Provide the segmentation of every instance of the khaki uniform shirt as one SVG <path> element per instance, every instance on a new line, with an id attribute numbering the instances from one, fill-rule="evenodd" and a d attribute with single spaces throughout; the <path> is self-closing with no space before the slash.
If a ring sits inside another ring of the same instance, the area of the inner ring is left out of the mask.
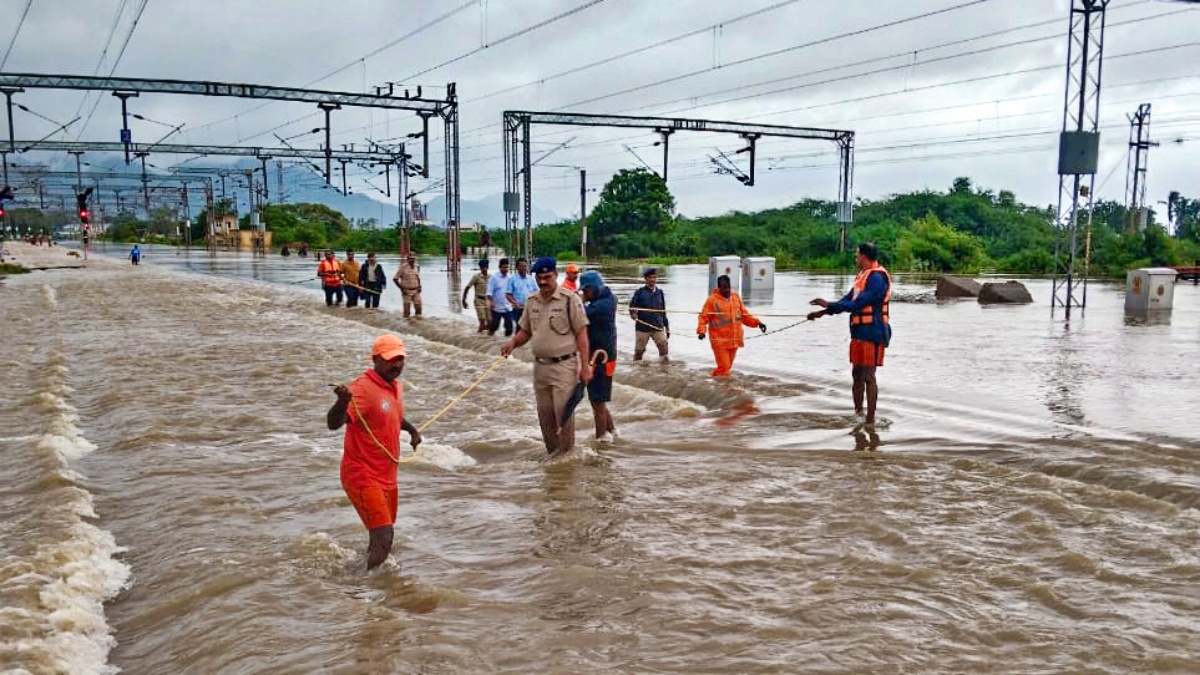
<path id="1" fill-rule="evenodd" d="M 360 263 L 356 261 L 343 261 L 341 264 L 341 270 L 344 276 L 345 281 L 351 284 L 358 285 L 359 283 L 359 277 Z"/>
<path id="2" fill-rule="evenodd" d="M 475 304 L 482 304 L 486 307 L 488 300 L 488 295 L 487 291 L 488 285 L 488 278 L 481 273 L 476 273 L 471 279 L 468 284 L 468 288 L 474 288 L 474 300 Z"/>
<path id="3" fill-rule="evenodd" d="M 419 275 L 419 266 L 410 266 L 406 263 L 402 263 L 394 279 L 398 281 L 403 291 L 416 292 L 421 285 Z"/>
<path id="4" fill-rule="evenodd" d="M 577 351 L 576 334 L 578 330 L 586 328 L 588 322 L 582 302 L 578 296 L 558 287 L 548 301 L 539 292 L 529 296 L 519 323 L 519 328 L 531 334 L 530 345 L 534 356 L 540 358 L 554 358 L 571 354 Z"/>

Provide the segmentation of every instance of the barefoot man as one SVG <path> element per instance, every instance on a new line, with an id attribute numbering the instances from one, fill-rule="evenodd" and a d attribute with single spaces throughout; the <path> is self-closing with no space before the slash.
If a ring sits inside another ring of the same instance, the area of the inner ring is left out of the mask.
<path id="1" fill-rule="evenodd" d="M 403 343 L 397 335 L 385 334 L 374 341 L 371 358 L 374 366 L 348 385 L 339 385 L 334 389 L 337 399 L 327 414 L 327 426 L 331 431 L 346 425 L 341 472 L 341 484 L 368 531 L 367 570 L 373 569 L 385 561 L 391 550 L 398 504 L 397 472 L 400 461 L 400 436 L 402 430 L 408 432 L 414 451 L 422 439 L 420 433 L 403 415 L 403 389 L 399 379 L 404 367 L 406 351 Z"/>
<path id="2" fill-rule="evenodd" d="M 853 382 L 852 394 L 856 414 L 863 414 L 864 393 L 866 400 L 865 424 L 874 425 L 878 392 L 875 370 L 884 364 L 884 352 L 889 343 L 892 332 L 889 319 L 889 312 L 891 280 L 888 271 L 878 263 L 878 251 L 874 243 L 864 242 L 857 246 L 856 263 L 860 270 L 850 291 L 839 301 L 832 303 L 818 297 L 809 303 L 825 308 L 808 314 L 807 319 L 814 320 L 826 315 L 846 312 L 850 314 L 850 358 Z"/>

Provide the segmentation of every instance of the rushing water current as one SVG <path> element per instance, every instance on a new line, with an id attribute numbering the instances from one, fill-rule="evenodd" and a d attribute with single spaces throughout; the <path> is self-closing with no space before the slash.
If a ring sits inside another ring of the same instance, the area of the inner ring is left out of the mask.
<path id="1" fill-rule="evenodd" d="M 1200 288 L 1179 284 L 1173 312 L 1159 320 L 1125 316 L 1121 284 L 1093 283 L 1083 315 L 1051 315 L 1049 281 L 1028 279 L 1033 305 L 984 307 L 973 301 L 932 302 L 930 280 L 898 278 L 891 312 L 895 336 L 879 375 L 881 419 L 874 433 L 860 428 L 852 411 L 845 317 L 827 318 L 747 341 L 728 381 L 713 380 L 708 344 L 695 339 L 695 316 L 708 292 L 705 266 L 674 266 L 660 273 L 672 320 L 671 363 L 632 362 L 633 324 L 621 313 L 613 412 L 621 435 L 611 447 L 595 444 L 586 402 L 578 414 L 578 449 L 556 462 L 543 462 L 525 347 L 428 429 L 418 460 L 401 468 L 397 546 L 381 570 L 364 572 L 366 535 L 338 482 L 342 434 L 325 429 L 332 384 L 362 373 L 373 337 L 394 330 L 408 343 L 405 411 L 417 423 L 433 415 L 492 364 L 502 339 L 474 335 L 474 317 L 457 303 L 474 261 L 455 279 L 440 258 L 421 261 L 426 317 L 405 322 L 394 286 L 378 311 L 326 306 L 314 281 L 316 261 L 160 248 L 136 267 L 99 251 L 85 268 L 8 277 L 0 295 L 0 673 L 423 673 L 427 672 L 1200 673 L 1200 386 Z M 811 297 L 840 297 L 853 277 L 781 272 L 771 297 L 747 299 L 773 330 L 799 322 Z M 622 303 L 640 283 L 636 268 L 603 269 Z M 380 259 L 393 275 L 396 257 Z"/>

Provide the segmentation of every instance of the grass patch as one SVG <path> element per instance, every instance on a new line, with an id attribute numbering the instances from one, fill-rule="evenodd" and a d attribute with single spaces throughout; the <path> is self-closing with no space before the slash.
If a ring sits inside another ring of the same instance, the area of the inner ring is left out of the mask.
<path id="1" fill-rule="evenodd" d="M 0 263 L 0 276 L 11 274 L 21 274 L 29 272 L 22 266 L 10 263 Z"/>

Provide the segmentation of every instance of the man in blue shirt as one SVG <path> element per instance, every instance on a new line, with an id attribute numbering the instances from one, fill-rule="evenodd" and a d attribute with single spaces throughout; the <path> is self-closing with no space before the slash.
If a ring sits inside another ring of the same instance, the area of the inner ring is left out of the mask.
<path id="1" fill-rule="evenodd" d="M 512 315 L 513 321 L 519 323 L 529 295 L 539 292 L 536 280 L 529 272 L 529 265 L 526 258 L 520 256 L 516 263 L 516 274 L 508 278 L 507 298 L 512 307 Z"/>
<path id="2" fill-rule="evenodd" d="M 646 284 L 635 292 L 630 302 L 630 315 L 635 322 L 635 344 L 633 358 L 636 362 L 641 360 L 649 340 L 653 339 L 662 361 L 668 361 L 668 341 L 670 334 L 669 321 L 665 311 L 665 297 L 662 290 L 657 287 L 657 268 L 649 268 L 642 273 Z M 640 308 L 653 311 L 634 311 Z"/>
<path id="3" fill-rule="evenodd" d="M 598 352 L 603 350 L 606 361 L 595 360 L 592 379 L 586 386 L 593 412 L 597 442 L 602 443 L 612 443 L 617 434 L 608 403 L 611 399 L 613 376 L 615 370 L 617 342 L 616 313 L 616 301 L 610 289 L 604 283 L 600 273 L 590 269 L 579 277 L 579 285 L 583 295 L 588 323 L 589 362 L 596 358 Z"/>
<path id="4" fill-rule="evenodd" d="M 495 335 L 502 319 L 504 323 L 504 334 L 507 338 L 513 334 L 514 320 L 512 314 L 512 306 L 508 299 L 509 275 L 509 262 L 508 258 L 502 258 L 499 263 L 499 272 L 489 278 L 487 289 L 491 312 L 491 319 L 488 334 Z"/>
<path id="5" fill-rule="evenodd" d="M 839 301 L 830 303 L 820 297 L 809 302 L 824 309 L 807 314 L 808 321 L 830 314 L 850 313 L 850 360 L 852 364 L 853 396 L 856 414 L 863 414 L 864 392 L 866 399 L 866 416 L 864 422 L 868 425 L 874 425 L 878 391 L 875 370 L 884 364 L 884 353 L 891 339 L 890 312 L 891 279 L 888 271 L 878 263 L 878 251 L 874 243 L 864 242 L 857 246 L 856 263 L 860 271 L 851 290 Z"/>

